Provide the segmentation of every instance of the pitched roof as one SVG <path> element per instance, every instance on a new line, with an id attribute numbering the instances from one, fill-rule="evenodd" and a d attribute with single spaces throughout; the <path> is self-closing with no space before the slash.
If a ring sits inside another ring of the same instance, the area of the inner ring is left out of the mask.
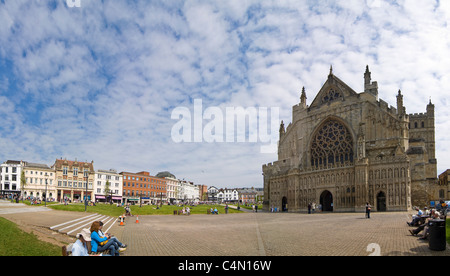
<path id="1" fill-rule="evenodd" d="M 309 108 L 319 107 L 332 101 L 336 101 L 338 100 L 343 101 L 347 97 L 358 95 L 355 91 L 331 72 L 327 80 L 322 87 L 311 104 Z M 333 95 L 329 95 L 331 89 L 333 91 Z"/>
<path id="2" fill-rule="evenodd" d="M 73 168 L 74 167 L 85 168 L 85 167 L 89 168 L 89 171 L 94 172 L 93 161 L 89 163 L 87 162 L 81 162 L 76 160 L 74 161 L 64 159 L 56 159 L 55 163 L 53 164 L 52 168 L 54 168 L 57 170 L 62 170 L 63 166 L 68 166 L 69 170 L 72 170 Z"/>

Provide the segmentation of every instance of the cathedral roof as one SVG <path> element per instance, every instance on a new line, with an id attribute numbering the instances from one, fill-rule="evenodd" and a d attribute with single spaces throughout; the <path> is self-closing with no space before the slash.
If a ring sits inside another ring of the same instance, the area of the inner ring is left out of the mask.
<path id="1" fill-rule="evenodd" d="M 340 101 L 344 101 L 348 97 L 358 95 L 358 93 L 356 92 L 344 82 L 340 79 L 334 75 L 331 67 L 327 80 L 322 87 L 318 93 L 309 108 L 319 107 L 325 104 L 329 104 L 333 102 Z"/>

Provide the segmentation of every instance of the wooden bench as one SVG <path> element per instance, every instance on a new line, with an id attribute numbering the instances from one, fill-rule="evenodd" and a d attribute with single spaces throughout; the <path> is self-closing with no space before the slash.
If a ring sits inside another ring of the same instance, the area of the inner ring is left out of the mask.
<path id="1" fill-rule="evenodd" d="M 62 256 L 72 256 L 72 251 L 73 243 L 70 244 L 66 246 L 62 246 Z M 88 250 L 88 252 L 91 252 L 91 247 L 90 242 L 87 242 Z M 108 255 L 110 255 L 110 250 L 106 250 L 102 252 L 101 253 Z"/>

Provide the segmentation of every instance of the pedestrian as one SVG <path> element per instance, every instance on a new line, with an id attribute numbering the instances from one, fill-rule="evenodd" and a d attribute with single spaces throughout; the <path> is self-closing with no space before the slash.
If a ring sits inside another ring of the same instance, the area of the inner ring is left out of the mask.
<path id="1" fill-rule="evenodd" d="M 366 218 L 370 219 L 371 205 L 370 206 L 369 202 L 366 202 Z"/>
<path id="2" fill-rule="evenodd" d="M 108 240 L 108 238 L 106 237 L 102 237 L 100 236 L 98 230 L 99 232 L 100 225 L 99 221 L 95 221 L 91 226 L 90 230 L 91 234 L 91 251 L 95 254 L 96 254 L 109 250 L 111 255 L 114 256 L 119 256 L 119 249 L 117 244 L 112 240 Z M 106 241 L 106 245 L 102 243 Z"/>
<path id="3" fill-rule="evenodd" d="M 308 205 L 308 214 L 311 214 L 311 210 L 312 206 L 310 202 Z"/>
<path id="4" fill-rule="evenodd" d="M 103 230 L 103 225 L 104 225 L 102 221 L 99 221 L 99 226 L 98 233 L 101 238 L 105 237 L 109 240 L 106 241 L 113 240 L 116 244 L 116 248 L 118 248 L 119 252 L 120 253 L 126 250 L 127 245 L 120 242 L 117 238 L 112 235 L 108 233 L 105 233 L 101 230 Z M 99 245 L 104 245 L 108 242 L 104 242 Z"/>

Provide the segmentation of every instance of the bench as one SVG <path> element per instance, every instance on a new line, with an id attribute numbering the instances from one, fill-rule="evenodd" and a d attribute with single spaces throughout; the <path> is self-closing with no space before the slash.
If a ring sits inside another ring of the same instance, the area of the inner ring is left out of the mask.
<path id="1" fill-rule="evenodd" d="M 72 256 L 72 251 L 73 243 L 70 244 L 66 246 L 62 246 L 62 256 Z M 105 251 L 100 253 L 106 254 L 106 255 L 110 254 L 110 251 L 108 250 Z M 90 253 L 90 242 L 88 242 L 88 249 Z"/>

